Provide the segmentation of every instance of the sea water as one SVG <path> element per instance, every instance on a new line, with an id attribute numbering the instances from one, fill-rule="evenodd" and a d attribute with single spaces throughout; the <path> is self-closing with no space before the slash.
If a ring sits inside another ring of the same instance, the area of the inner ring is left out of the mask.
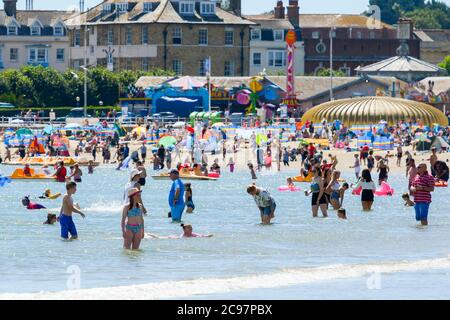
<path id="1" fill-rule="evenodd" d="M 28 297 L 45 297 L 46 292 L 58 292 L 58 297 L 99 298 L 215 298 L 257 298 L 261 299 L 330 298 L 402 298 L 423 299 L 428 292 L 431 297 L 450 298 L 450 236 L 450 200 L 448 188 L 438 188 L 434 194 L 429 217 L 430 226 L 422 229 L 415 220 L 413 209 L 404 206 L 401 195 L 406 189 L 407 182 L 403 175 L 392 175 L 389 182 L 396 192 L 393 197 L 376 197 L 373 211 L 369 213 L 362 212 L 359 198 L 347 192 L 344 202 L 348 217 L 348 221 L 338 220 L 334 211 L 329 211 L 329 218 L 312 218 L 310 199 L 301 192 L 278 192 L 277 187 L 284 185 L 286 176 L 297 174 L 294 170 L 279 173 L 262 171 L 256 183 L 270 191 L 277 203 L 276 218 L 271 226 L 261 226 L 259 212 L 253 200 L 246 192 L 246 186 L 252 182 L 249 171 L 225 172 L 218 181 L 192 181 L 193 197 L 196 208 L 194 214 L 184 214 L 183 221 L 192 224 L 195 232 L 204 234 L 213 233 L 214 238 L 178 239 L 143 239 L 140 252 L 127 252 L 122 249 L 121 217 L 123 190 L 128 180 L 128 172 L 104 167 L 95 169 L 95 175 L 84 175 L 74 199 L 86 214 L 86 220 L 75 214 L 74 219 L 79 235 L 79 241 L 61 241 L 59 224 L 43 225 L 48 212 L 58 213 L 62 200 L 37 200 L 46 188 L 64 193 L 64 185 L 53 182 L 17 180 L 0 189 L 0 298 L 16 297 L 12 294 L 34 293 Z M 158 181 L 148 178 L 142 197 L 150 215 L 145 218 L 145 231 L 163 236 L 182 234 L 181 227 L 167 219 L 170 181 Z M 45 205 L 49 210 L 29 211 L 22 206 L 21 198 L 29 194 L 33 201 Z M 8 174 L 14 169 L 2 166 L 3 174 Z M 298 184 L 305 190 L 309 184 Z M 350 174 L 346 178 L 351 182 L 353 178 Z M 75 274 L 77 281 L 72 281 Z"/>

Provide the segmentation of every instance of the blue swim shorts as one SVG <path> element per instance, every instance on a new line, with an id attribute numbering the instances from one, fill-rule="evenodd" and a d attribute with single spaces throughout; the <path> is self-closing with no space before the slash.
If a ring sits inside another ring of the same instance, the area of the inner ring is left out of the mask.
<path id="1" fill-rule="evenodd" d="M 431 203 L 423 202 L 418 202 L 415 204 L 416 220 L 417 221 L 427 220 L 428 219 L 428 215 L 430 204 Z"/>
<path id="2" fill-rule="evenodd" d="M 65 239 L 69 239 L 69 232 L 72 237 L 77 237 L 77 232 L 72 216 L 67 216 L 61 213 L 60 217 L 61 233 L 61 237 Z"/>
<path id="3" fill-rule="evenodd" d="M 185 208 L 185 206 L 183 205 L 181 206 L 173 206 L 171 207 L 172 221 L 181 221 L 182 215 Z"/>

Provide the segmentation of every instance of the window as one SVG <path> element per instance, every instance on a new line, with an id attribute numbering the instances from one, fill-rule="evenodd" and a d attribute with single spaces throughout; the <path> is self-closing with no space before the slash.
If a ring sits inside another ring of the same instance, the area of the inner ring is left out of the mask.
<path id="1" fill-rule="evenodd" d="M 148 12 L 152 12 L 152 3 L 146 2 L 145 4 L 144 2 L 143 11 L 143 12 L 148 13 Z"/>
<path id="2" fill-rule="evenodd" d="M 126 59 L 126 70 L 132 70 L 133 68 L 132 59 L 128 59 L 130 58 Z"/>
<path id="3" fill-rule="evenodd" d="M 253 65 L 259 66 L 260 64 L 261 66 L 262 58 L 261 53 L 253 53 Z"/>
<path id="4" fill-rule="evenodd" d="M 182 44 L 182 31 L 180 27 L 175 27 L 173 30 L 173 44 Z"/>
<path id="5" fill-rule="evenodd" d="M 143 58 L 142 61 L 141 66 L 143 71 L 148 71 L 149 69 L 149 58 Z"/>
<path id="6" fill-rule="evenodd" d="M 206 29 L 200 29 L 199 32 L 199 45 L 208 45 L 208 30 Z"/>
<path id="7" fill-rule="evenodd" d="M 64 28 L 61 24 L 54 26 L 54 36 L 64 36 Z"/>
<path id="8" fill-rule="evenodd" d="M 114 35 L 113 30 L 110 26 L 107 32 L 107 44 L 109 45 L 113 45 L 114 43 Z"/>
<path id="9" fill-rule="evenodd" d="M 56 51 L 56 58 L 57 62 L 64 62 L 65 60 L 65 50 L 62 48 L 58 48 Z"/>
<path id="10" fill-rule="evenodd" d="M 194 3 L 192 2 L 180 2 L 180 13 L 183 14 L 193 14 L 194 12 Z"/>
<path id="11" fill-rule="evenodd" d="M 106 13 L 106 12 L 110 12 L 112 11 L 112 7 L 111 3 L 105 3 L 107 4 L 103 4 L 102 10 Z"/>
<path id="12" fill-rule="evenodd" d="M 128 11 L 128 3 L 118 3 L 117 5 L 116 3 L 116 8 L 119 13 L 124 13 Z"/>
<path id="13" fill-rule="evenodd" d="M 11 48 L 10 51 L 10 61 L 13 62 L 17 62 L 18 60 L 18 48 Z"/>
<path id="14" fill-rule="evenodd" d="M 201 14 L 214 14 L 215 12 L 215 3 L 211 3 L 203 2 L 200 7 Z"/>
<path id="15" fill-rule="evenodd" d="M 225 45 L 229 46 L 233 46 L 234 44 L 234 30 L 230 30 L 225 30 Z"/>
<path id="16" fill-rule="evenodd" d="M 178 75 L 182 75 L 183 73 L 182 61 L 180 60 L 173 60 L 172 67 L 173 71 Z"/>
<path id="17" fill-rule="evenodd" d="M 320 37 L 320 32 L 316 31 L 312 32 L 312 38 L 315 39 L 319 39 Z"/>
<path id="18" fill-rule="evenodd" d="M 277 41 L 284 41 L 284 31 L 282 30 L 274 30 L 273 32 L 274 36 L 274 40 Z"/>
<path id="19" fill-rule="evenodd" d="M 252 29 L 251 32 L 251 40 L 261 40 L 261 30 L 259 29 Z"/>
<path id="20" fill-rule="evenodd" d="M 357 32 L 357 37 L 358 39 L 362 39 L 362 32 L 358 31 L 360 32 Z"/>
<path id="21" fill-rule="evenodd" d="M 148 45 L 148 27 L 149 26 L 146 25 L 142 26 L 142 33 L 141 40 L 142 44 L 146 45 L 147 43 Z"/>
<path id="22" fill-rule="evenodd" d="M 81 31 L 80 29 L 76 29 L 74 32 L 73 45 L 75 47 L 79 47 L 81 44 Z"/>
<path id="23" fill-rule="evenodd" d="M 10 35 L 17 35 L 18 31 L 18 30 L 17 26 L 13 25 L 15 26 L 8 26 L 7 30 L 7 34 Z"/>
<path id="24" fill-rule="evenodd" d="M 224 76 L 234 76 L 234 62 L 230 61 L 225 61 L 224 72 Z"/>
<path id="25" fill-rule="evenodd" d="M 372 31 L 370 33 L 370 39 L 375 39 L 375 33 L 376 32 Z"/>
<path id="26" fill-rule="evenodd" d="M 129 25 L 126 28 L 126 43 L 127 45 L 131 45 L 133 44 L 132 31 L 132 27 L 133 26 Z"/>
<path id="27" fill-rule="evenodd" d="M 199 75 L 202 76 L 206 76 L 207 70 L 207 66 L 208 62 L 207 59 L 202 59 L 204 60 L 200 60 L 199 65 Z"/>
<path id="28" fill-rule="evenodd" d="M 269 51 L 268 53 L 268 57 L 269 63 L 267 64 L 271 67 L 282 67 L 286 66 L 286 52 L 284 51 L 278 50 L 276 51 Z"/>
<path id="29" fill-rule="evenodd" d="M 45 48 L 31 48 L 29 49 L 28 62 L 31 63 L 46 63 L 48 60 L 48 50 Z"/>
<path id="30" fill-rule="evenodd" d="M 36 25 L 32 25 L 30 29 L 30 35 L 33 36 L 39 36 L 41 34 L 41 30 L 40 26 Z"/>

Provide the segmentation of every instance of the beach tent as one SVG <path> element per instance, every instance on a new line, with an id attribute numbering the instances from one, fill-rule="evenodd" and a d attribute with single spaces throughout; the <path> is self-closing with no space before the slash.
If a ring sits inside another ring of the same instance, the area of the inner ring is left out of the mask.
<path id="1" fill-rule="evenodd" d="M 207 83 L 198 80 L 189 76 L 185 76 L 174 80 L 167 83 L 172 87 L 176 88 L 180 88 L 184 90 L 191 90 L 195 88 L 200 88 L 204 87 Z"/>
<path id="2" fill-rule="evenodd" d="M 439 151 L 441 151 L 443 149 L 449 150 L 450 146 L 442 137 L 438 136 L 435 137 L 434 137 L 430 146 L 430 150 L 431 148 L 435 148 Z"/>
<path id="3" fill-rule="evenodd" d="M 28 135 L 33 135 L 33 134 L 32 130 L 31 130 L 27 128 L 20 128 L 22 129 L 18 129 L 15 134 L 20 139 L 21 136 Z"/>

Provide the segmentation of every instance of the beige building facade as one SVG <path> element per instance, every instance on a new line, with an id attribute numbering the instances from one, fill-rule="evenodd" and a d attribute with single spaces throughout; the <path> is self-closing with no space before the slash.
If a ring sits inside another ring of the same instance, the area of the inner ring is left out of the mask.
<path id="1" fill-rule="evenodd" d="M 250 28 L 254 23 L 241 17 L 238 13 L 227 11 L 221 8 L 218 1 L 200 1 L 196 0 L 182 1 L 168 1 L 170 0 L 121 2 L 110 0 L 103 3 L 83 14 L 66 22 L 69 27 L 70 55 L 70 65 L 75 68 L 83 65 L 86 56 L 88 66 L 104 66 L 112 70 L 141 70 L 146 71 L 156 68 L 171 70 L 180 75 L 204 76 L 209 69 L 207 60 L 211 56 L 211 74 L 219 76 L 240 76 L 249 74 L 249 50 Z"/>

